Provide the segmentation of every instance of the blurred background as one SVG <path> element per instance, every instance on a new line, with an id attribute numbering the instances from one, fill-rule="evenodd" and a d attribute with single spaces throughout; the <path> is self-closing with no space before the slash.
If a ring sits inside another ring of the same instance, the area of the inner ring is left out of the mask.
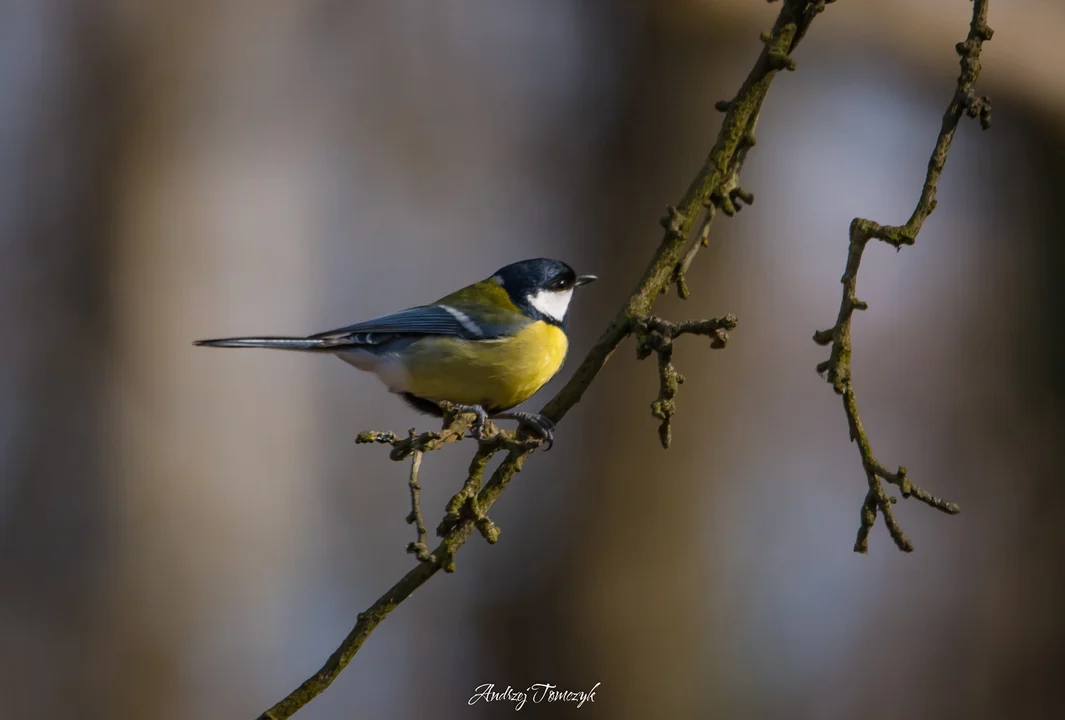
<path id="1" fill-rule="evenodd" d="M 752 0 L 471 0 L 152 2 L 121 0 L 3 0 L 0 4 L 0 549 L 0 693 L 3 718 L 253 718 L 317 669 L 368 605 L 410 567 L 406 466 L 388 462 L 386 449 L 354 445 L 359 430 L 432 427 L 368 377 L 332 359 L 281 353 L 202 350 L 190 341 L 223 334 L 308 334 L 431 300 L 519 258 L 554 255 L 603 278 L 577 299 L 567 377 L 631 289 L 658 242 L 663 206 L 677 201 L 711 146 L 721 119 L 712 104 L 735 94 L 780 6 Z M 963 122 L 940 186 L 939 205 L 913 249 L 870 248 L 858 286 L 871 311 L 856 316 L 854 374 L 863 417 L 880 460 L 964 508 L 953 519 L 903 500 L 895 512 L 918 550 L 900 554 L 878 521 L 867 557 L 851 552 L 866 484 L 838 399 L 813 369 L 827 354 L 810 336 L 836 319 L 850 218 L 899 223 L 909 216 L 959 67 L 953 45 L 966 36 L 972 3 L 852 0 L 831 5 L 797 51 L 798 69 L 773 83 L 743 180 L 758 202 L 734 219 L 720 217 L 691 274 L 692 298 L 663 297 L 657 311 L 674 320 L 737 313 L 741 323 L 723 353 L 694 338 L 680 343 L 675 362 L 685 375 L 671 450 L 662 451 L 648 405 L 656 396 L 655 368 L 626 343 L 564 424 L 554 452 L 536 455 L 492 512 L 504 535 L 494 548 L 475 537 L 458 557 L 458 574 L 436 577 L 382 625 L 334 686 L 299 715 L 299 719 L 511 717 L 512 704 L 466 704 L 478 685 L 599 687 L 594 706 L 526 705 L 533 717 L 650 718 L 1036 718 L 1057 716 L 1065 647 L 1065 490 L 1060 463 L 1065 255 L 1059 223 L 1065 185 L 1065 5 L 1049 0 L 993 0 L 979 91 L 994 98 L 993 131 Z M 465 442 L 427 456 L 421 473 L 430 527 L 462 481 L 472 448 Z M 564 380 L 561 376 L 529 405 L 536 410 Z"/>

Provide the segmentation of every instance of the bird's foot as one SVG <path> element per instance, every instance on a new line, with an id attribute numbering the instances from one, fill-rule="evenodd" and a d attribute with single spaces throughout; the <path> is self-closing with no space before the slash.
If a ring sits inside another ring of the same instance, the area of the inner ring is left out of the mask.
<path id="1" fill-rule="evenodd" d="M 454 410 L 460 413 L 472 413 L 477 417 L 470 426 L 470 437 L 481 440 L 487 439 L 487 428 L 488 414 L 481 405 L 472 405 L 452 404 Z"/>
<path id="2" fill-rule="evenodd" d="M 553 445 L 555 425 L 556 424 L 543 414 L 517 411 L 497 414 L 493 417 L 500 419 L 510 419 L 517 420 L 520 428 L 524 429 L 532 435 L 540 439 L 545 444 L 544 451 L 550 450 Z"/>

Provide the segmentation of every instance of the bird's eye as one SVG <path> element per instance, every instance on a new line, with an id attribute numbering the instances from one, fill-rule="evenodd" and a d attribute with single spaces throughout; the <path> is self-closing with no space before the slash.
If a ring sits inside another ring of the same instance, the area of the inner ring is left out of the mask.
<path id="1" fill-rule="evenodd" d="M 549 284 L 549 289 L 557 291 L 561 291 L 566 289 L 571 286 L 571 281 L 563 276 L 555 279 Z"/>

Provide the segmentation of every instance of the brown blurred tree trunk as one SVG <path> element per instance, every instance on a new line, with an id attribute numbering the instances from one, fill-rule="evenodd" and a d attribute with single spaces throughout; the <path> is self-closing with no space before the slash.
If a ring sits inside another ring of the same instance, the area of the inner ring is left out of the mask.
<path id="1" fill-rule="evenodd" d="M 125 75 L 109 25 L 90 6 L 66 0 L 45 0 L 6 7 L 0 37 L 4 58 L 0 78 L 4 160 L 0 164 L 0 340 L 0 397 L 5 402 L 0 417 L 0 657 L 5 679 L 4 717 L 106 717 L 92 701 L 97 690 L 94 675 L 55 665 L 64 647 L 75 664 L 86 664 L 102 640 L 96 626 L 109 544 L 106 481 L 104 403 L 113 330 L 108 313 L 107 265 L 112 251 L 107 241 L 113 221 L 115 181 L 112 162 L 121 143 Z M 68 22 L 50 23 L 51 16 L 61 16 Z"/>

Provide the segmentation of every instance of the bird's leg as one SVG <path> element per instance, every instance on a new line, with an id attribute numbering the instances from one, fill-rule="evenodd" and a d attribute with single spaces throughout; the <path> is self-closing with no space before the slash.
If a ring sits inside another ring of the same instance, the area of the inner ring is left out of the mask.
<path id="1" fill-rule="evenodd" d="M 482 406 L 478 405 L 472 405 L 452 404 L 453 409 L 460 413 L 471 413 L 475 415 L 477 419 L 470 425 L 471 437 L 479 439 L 485 439 L 486 425 L 488 418 L 488 414 Z"/>
<path id="2" fill-rule="evenodd" d="M 497 419 L 510 419 L 517 420 L 520 428 L 524 428 L 532 434 L 538 437 L 546 444 L 543 450 L 548 451 L 553 446 L 555 423 L 543 414 L 518 411 L 497 413 L 493 417 Z"/>

